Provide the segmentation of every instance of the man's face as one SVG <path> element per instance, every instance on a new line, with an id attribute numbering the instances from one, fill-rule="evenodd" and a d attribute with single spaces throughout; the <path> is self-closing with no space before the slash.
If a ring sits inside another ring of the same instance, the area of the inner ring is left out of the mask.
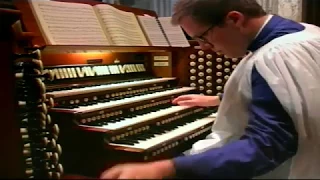
<path id="1" fill-rule="evenodd" d="M 243 34 L 245 34 L 245 30 L 243 26 L 244 22 L 244 18 L 238 15 L 240 14 L 231 14 L 230 19 L 229 17 L 230 13 L 229 13 L 223 26 L 205 26 L 196 22 L 193 18 L 189 16 L 182 18 L 180 24 L 187 34 L 192 37 L 199 42 L 201 48 L 205 50 L 210 49 L 216 52 L 219 52 L 228 56 L 229 57 L 240 57 L 244 56 L 247 51 L 247 48 L 249 44 L 248 38 Z"/>

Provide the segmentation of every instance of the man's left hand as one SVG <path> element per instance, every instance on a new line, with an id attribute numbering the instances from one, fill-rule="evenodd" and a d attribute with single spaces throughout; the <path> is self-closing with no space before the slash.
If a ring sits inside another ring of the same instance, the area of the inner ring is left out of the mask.
<path id="1" fill-rule="evenodd" d="M 139 163 L 125 164 L 117 165 L 105 171 L 101 174 L 100 179 L 161 179 L 174 176 L 175 171 L 173 163 L 171 160 L 166 160 L 162 161 L 159 161 L 147 163 Z"/>

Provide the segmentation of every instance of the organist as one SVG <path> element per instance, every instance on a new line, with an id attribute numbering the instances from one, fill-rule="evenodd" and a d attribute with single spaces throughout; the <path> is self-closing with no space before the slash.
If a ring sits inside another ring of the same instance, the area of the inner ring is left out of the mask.
<path id="1" fill-rule="evenodd" d="M 319 122 L 320 113 L 317 109 L 320 104 L 320 98 L 316 96 L 320 89 L 320 67 L 319 63 L 320 55 L 320 29 L 314 26 L 299 23 L 274 15 L 267 14 L 255 0 L 179 0 L 174 9 L 173 23 L 178 24 L 191 36 L 198 41 L 203 49 L 211 49 L 225 54 L 231 57 L 239 57 L 250 52 L 242 61 L 233 73 L 225 87 L 225 92 L 220 103 L 220 98 L 195 95 L 182 96 L 172 101 L 180 105 L 197 106 L 220 105 L 216 122 L 212 129 L 212 133 L 205 139 L 197 142 L 186 155 L 169 160 L 158 161 L 147 163 L 118 165 L 102 173 L 101 178 L 122 179 L 155 179 L 174 176 L 200 178 L 256 178 L 262 176 L 266 178 L 320 178 L 319 165 L 320 165 Z"/>

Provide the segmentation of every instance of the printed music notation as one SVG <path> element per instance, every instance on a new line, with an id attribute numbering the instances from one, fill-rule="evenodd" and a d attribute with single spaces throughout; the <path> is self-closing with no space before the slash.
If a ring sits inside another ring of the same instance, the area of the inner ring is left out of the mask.
<path id="1" fill-rule="evenodd" d="M 177 47 L 186 47 L 190 46 L 180 26 L 173 26 L 170 21 L 170 18 L 163 17 L 159 18 L 148 16 L 136 16 L 135 13 L 123 11 L 107 4 L 100 4 L 93 6 L 87 4 L 53 1 L 29 0 L 33 13 L 40 28 L 41 32 L 47 43 L 47 45 L 66 45 L 107 46 L 111 45 L 116 46 L 162 46 L 166 47 L 170 46 Z"/>
<path id="2" fill-rule="evenodd" d="M 183 32 L 180 26 L 173 26 L 171 23 L 171 17 L 159 17 L 158 19 L 164 31 L 165 32 L 171 46 L 176 47 L 189 47 L 190 45 Z"/>
<path id="3" fill-rule="evenodd" d="M 57 2 L 49 1 L 41 1 L 36 0 L 32 1 L 33 9 L 37 16 L 39 22 L 43 30 L 47 36 L 46 36 L 50 44 L 61 45 L 110 45 L 102 29 L 94 11 L 92 6 L 84 4 L 68 3 Z"/>
<path id="4" fill-rule="evenodd" d="M 119 10 L 109 5 L 101 4 L 95 6 L 96 9 L 102 22 L 106 28 L 109 35 L 115 45 L 125 45 L 130 46 L 134 45 L 139 46 L 147 46 L 149 45 L 143 33 L 135 16 L 136 15 L 132 13 Z"/>
<path id="5" fill-rule="evenodd" d="M 183 47 L 189 47 L 190 45 L 182 30 L 180 26 L 178 26 L 172 25 L 171 21 L 171 17 L 160 17 L 158 18 L 146 16 L 138 16 L 140 23 L 152 44 L 154 44 L 157 46 L 162 46 Z M 168 41 L 166 43 L 166 45 L 164 41 Z"/>
<path id="6" fill-rule="evenodd" d="M 168 40 L 166 38 L 163 31 L 160 26 L 159 23 L 155 17 L 145 16 L 138 16 L 138 19 L 142 26 L 149 39 L 149 40 L 153 46 L 169 46 Z"/>

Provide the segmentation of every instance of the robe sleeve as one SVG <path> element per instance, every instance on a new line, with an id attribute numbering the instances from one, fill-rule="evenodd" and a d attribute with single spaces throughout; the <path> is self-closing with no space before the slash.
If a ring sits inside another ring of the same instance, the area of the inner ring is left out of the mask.
<path id="1" fill-rule="evenodd" d="M 177 157 L 173 160 L 175 165 L 177 177 L 196 178 L 251 178 L 262 175 L 276 168 L 282 163 L 293 156 L 297 152 L 298 142 L 297 133 L 292 120 L 279 101 L 267 83 L 254 66 L 251 77 L 252 79 L 252 101 L 249 109 L 250 119 L 244 135 L 238 140 L 231 142 L 220 148 L 212 149 L 199 154 L 194 155 Z"/>

